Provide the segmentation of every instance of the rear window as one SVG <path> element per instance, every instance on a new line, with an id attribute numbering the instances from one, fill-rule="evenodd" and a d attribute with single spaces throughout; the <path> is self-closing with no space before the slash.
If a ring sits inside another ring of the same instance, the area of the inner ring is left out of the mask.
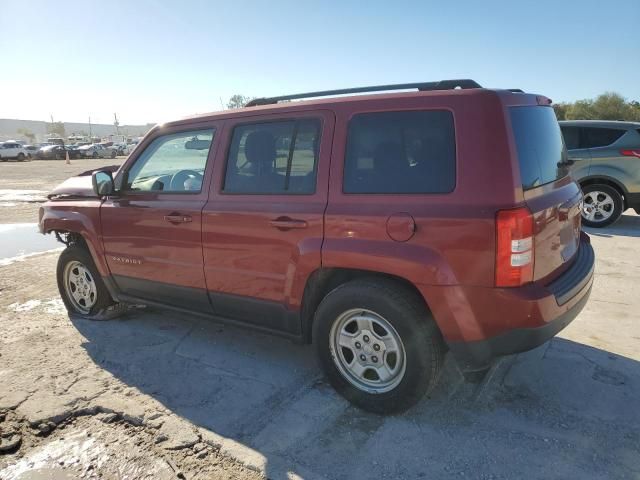
<path id="1" fill-rule="evenodd" d="M 381 112 L 355 115 L 349 124 L 343 189 L 345 193 L 396 194 L 449 193 L 455 188 L 455 141 L 453 117 L 450 111 L 433 110 L 428 111 Z"/>
<path id="2" fill-rule="evenodd" d="M 622 129 L 601 128 L 587 127 L 583 127 L 582 130 L 582 143 L 581 141 L 582 148 L 593 148 L 610 146 L 626 133 L 626 130 Z"/>
<path id="3" fill-rule="evenodd" d="M 516 143 L 521 176 L 522 186 L 526 190 L 554 181 L 565 176 L 568 172 L 566 150 L 556 117 L 552 108 L 544 106 L 520 106 L 510 108 L 511 123 Z"/>

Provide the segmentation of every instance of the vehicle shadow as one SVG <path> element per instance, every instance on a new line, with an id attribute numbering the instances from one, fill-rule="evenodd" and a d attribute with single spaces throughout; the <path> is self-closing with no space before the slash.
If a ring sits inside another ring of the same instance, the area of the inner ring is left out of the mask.
<path id="1" fill-rule="evenodd" d="M 616 222 L 609 226 L 604 228 L 595 228 L 583 227 L 584 231 L 591 235 L 608 238 L 616 236 L 636 237 L 640 237 L 640 215 L 633 214 L 627 213 L 629 214 L 623 214 Z"/>
<path id="2" fill-rule="evenodd" d="M 448 358 L 440 384 L 430 395 L 405 414 L 387 417 L 367 414 L 351 406 L 323 382 L 310 347 L 292 344 L 287 340 L 217 324 L 186 315 L 150 309 L 120 320 L 96 322 L 73 318 L 73 323 L 86 340 L 83 346 L 95 363 L 128 385 L 156 399 L 168 409 L 200 427 L 233 440 L 261 456 L 267 479 L 288 478 L 289 471 L 306 478 L 369 478 L 372 467 L 378 476 L 393 478 L 431 477 L 520 478 L 525 471 L 537 478 L 623 478 L 640 471 L 640 362 L 564 339 L 556 339 L 534 351 L 504 360 L 481 384 L 464 383 L 452 360 Z"/>

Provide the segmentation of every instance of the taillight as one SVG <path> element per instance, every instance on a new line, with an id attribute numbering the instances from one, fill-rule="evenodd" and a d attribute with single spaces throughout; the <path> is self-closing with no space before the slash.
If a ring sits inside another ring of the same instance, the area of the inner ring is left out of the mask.
<path id="1" fill-rule="evenodd" d="M 518 208 L 510 210 L 502 210 L 497 213 L 496 220 L 497 245 L 496 256 L 495 282 L 497 287 L 512 287 L 522 285 L 533 280 L 534 251 L 533 238 L 533 216 L 527 208 Z"/>
<path id="2" fill-rule="evenodd" d="M 635 157 L 640 158 L 640 149 L 625 149 L 620 151 L 620 153 L 624 156 L 631 156 Z"/>

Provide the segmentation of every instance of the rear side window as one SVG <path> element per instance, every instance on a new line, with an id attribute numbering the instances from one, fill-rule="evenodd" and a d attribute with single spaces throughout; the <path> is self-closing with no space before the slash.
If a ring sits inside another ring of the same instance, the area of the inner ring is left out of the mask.
<path id="1" fill-rule="evenodd" d="M 356 114 L 349 123 L 347 145 L 344 170 L 343 189 L 345 193 L 392 193 L 396 194 L 449 193 L 455 188 L 455 138 L 453 116 L 450 111 L 415 111 Z"/>
<path id="2" fill-rule="evenodd" d="M 593 148 L 609 146 L 619 139 L 627 130 L 604 128 L 582 127 L 582 148 Z"/>
<path id="3" fill-rule="evenodd" d="M 566 150 L 557 120 L 552 108 L 544 106 L 519 106 L 510 108 L 511 123 L 516 143 L 521 176 L 522 186 L 526 190 L 554 181 L 565 176 L 568 172 Z"/>
<path id="4" fill-rule="evenodd" d="M 311 194 L 315 192 L 316 178 L 316 169 L 320 131 L 320 122 L 316 120 L 294 120 L 244 125 L 235 127 L 228 156 L 223 191 L 227 193 L 254 194 Z"/>

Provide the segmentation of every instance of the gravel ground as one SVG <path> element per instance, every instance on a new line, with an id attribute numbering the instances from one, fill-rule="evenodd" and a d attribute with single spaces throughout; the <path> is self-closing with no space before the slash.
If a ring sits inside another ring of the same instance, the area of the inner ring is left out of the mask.
<path id="1" fill-rule="evenodd" d="M 310 349 L 281 339 L 221 325 L 197 317 L 152 309 L 138 309 L 117 320 L 94 322 L 68 317 L 58 296 L 54 275 L 57 251 L 0 264 L 0 451 L 0 479 L 133 478 L 338 478 L 471 478 L 494 479 L 529 478 L 640 479 L 640 328 L 637 315 L 640 299 L 635 292 L 640 281 L 640 217 L 627 214 L 612 228 L 590 232 L 597 256 L 597 273 L 591 300 L 581 315 L 556 339 L 529 353 L 503 359 L 480 384 L 465 383 L 448 357 L 442 381 L 431 395 L 406 414 L 385 418 L 364 413 L 347 404 L 322 379 Z M 77 161 L 68 167 L 61 162 L 32 162 L 25 164 L 0 164 L 0 190 L 46 190 L 69 175 L 110 161 Z M 37 204 L 1 209 L 0 223 L 33 222 Z"/>

